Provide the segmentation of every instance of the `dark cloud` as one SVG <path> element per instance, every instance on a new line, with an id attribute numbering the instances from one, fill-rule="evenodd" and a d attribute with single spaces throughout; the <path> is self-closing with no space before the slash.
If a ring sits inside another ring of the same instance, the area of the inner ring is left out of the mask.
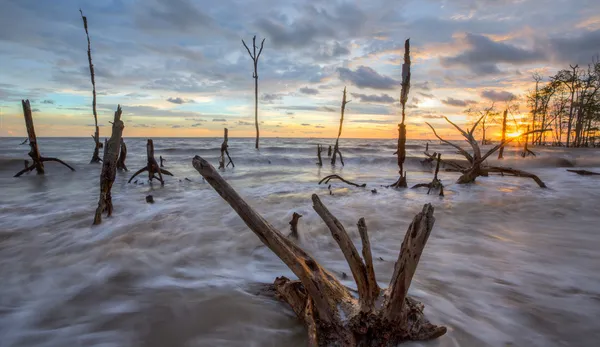
<path id="1" fill-rule="evenodd" d="M 458 107 L 465 107 L 472 104 L 476 104 L 477 102 L 473 100 L 464 100 L 456 99 L 449 97 L 445 100 L 441 100 L 442 103 L 446 105 Z"/>
<path id="2" fill-rule="evenodd" d="M 226 122 L 227 120 L 223 118 L 215 118 L 211 120 L 214 122 Z"/>
<path id="3" fill-rule="evenodd" d="M 481 92 L 481 97 L 482 97 L 488 100 L 496 102 L 508 101 L 513 99 L 516 98 L 516 95 L 507 91 L 485 90 Z"/>
<path id="4" fill-rule="evenodd" d="M 547 59 L 546 55 L 541 49 L 537 48 L 530 50 L 519 47 L 503 42 L 496 42 L 485 36 L 469 33 L 468 32 L 462 40 L 468 47 L 465 51 L 455 56 L 441 58 L 442 65 L 446 67 L 459 66 L 463 66 L 480 75 L 497 74 L 501 72 L 497 65 L 498 63 L 525 64 L 543 61 Z"/>
<path id="5" fill-rule="evenodd" d="M 433 94 L 421 92 L 416 93 L 426 98 L 432 99 L 436 97 Z"/>
<path id="6" fill-rule="evenodd" d="M 370 95 L 357 93 L 351 93 L 352 97 L 357 98 L 362 102 L 369 103 L 391 104 L 395 102 L 397 100 L 387 94 L 374 95 Z"/>
<path id="7" fill-rule="evenodd" d="M 195 123 L 190 126 L 192 127 L 198 127 L 202 126 L 202 123 Z"/>
<path id="8" fill-rule="evenodd" d="M 347 68 L 338 68 L 339 77 L 343 81 L 349 82 L 354 85 L 360 88 L 368 88 L 380 90 L 389 90 L 397 88 L 400 84 L 400 82 L 390 77 L 379 74 L 371 68 L 366 66 L 360 66 L 354 71 Z"/>
<path id="9" fill-rule="evenodd" d="M 34 108 L 30 111 L 35 112 L 39 112 L 42 111 L 38 108 Z"/>
<path id="10" fill-rule="evenodd" d="M 55 102 L 56 101 L 47 99 L 40 102 L 43 104 L 55 104 Z"/>
<path id="11" fill-rule="evenodd" d="M 189 33 L 201 29 L 209 27 L 214 23 L 212 18 L 197 7 L 190 0 L 152 0 L 144 3 L 144 6 L 139 6 L 135 19 L 135 23 L 142 29 L 150 31 L 159 31 L 164 30 L 175 31 L 183 33 Z"/>
<path id="12" fill-rule="evenodd" d="M 308 95 L 315 95 L 319 94 L 319 90 L 317 89 L 307 87 L 303 87 L 299 89 L 300 93 L 302 93 Z"/>
<path id="13" fill-rule="evenodd" d="M 308 106 L 290 106 L 278 107 L 278 109 L 285 110 L 289 110 L 308 111 L 331 112 L 335 112 L 336 110 L 335 108 L 328 106 L 310 106 L 306 105 Z"/>
<path id="14" fill-rule="evenodd" d="M 303 126 L 309 126 L 312 124 L 305 123 L 300 124 Z"/>
<path id="15" fill-rule="evenodd" d="M 432 89 L 431 88 L 428 81 L 423 81 L 425 82 L 413 83 L 412 86 L 415 89 L 419 89 L 424 91 L 428 91 Z"/>
<path id="16" fill-rule="evenodd" d="M 184 126 L 180 125 L 172 125 L 171 128 L 181 128 Z"/>
<path id="17" fill-rule="evenodd" d="M 193 103 L 194 101 L 189 99 L 185 99 L 178 97 L 175 98 L 171 97 L 167 99 L 167 101 L 176 104 Z"/>
<path id="18" fill-rule="evenodd" d="M 283 98 L 283 94 L 271 93 L 265 93 L 261 95 L 261 98 L 260 98 L 263 103 L 270 104 L 274 103 L 274 102 L 282 99 Z"/>
<path id="19" fill-rule="evenodd" d="M 239 125 L 246 126 L 250 126 L 255 124 L 254 123 L 245 121 L 241 121 L 241 120 L 236 123 Z"/>
<path id="20" fill-rule="evenodd" d="M 593 57 L 600 54 L 600 30 L 593 31 L 587 31 L 577 35 L 572 35 L 568 37 L 563 36 L 550 39 L 550 47 L 553 55 L 556 60 L 565 64 L 585 64 L 590 63 Z"/>
<path id="21" fill-rule="evenodd" d="M 382 124 L 391 124 L 395 122 L 392 120 L 383 120 L 365 119 L 357 119 L 355 120 L 351 120 L 351 122 L 356 123 L 363 123 Z"/>

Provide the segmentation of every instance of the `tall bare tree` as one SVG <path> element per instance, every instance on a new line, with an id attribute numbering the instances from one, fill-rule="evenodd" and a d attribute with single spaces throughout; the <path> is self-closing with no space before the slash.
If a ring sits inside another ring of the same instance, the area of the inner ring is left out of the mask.
<path id="1" fill-rule="evenodd" d="M 405 114 L 405 108 L 408 97 L 410 86 L 410 79 L 411 75 L 410 70 L 411 63 L 410 56 L 410 39 L 405 40 L 405 46 L 404 61 L 402 67 L 402 80 L 400 97 L 401 111 L 402 119 L 401 117 L 401 122 L 398 126 L 399 134 L 397 148 L 397 160 L 399 168 L 399 179 L 391 186 L 397 188 L 407 188 L 407 177 L 403 167 L 406 156 L 406 137 Z"/>
<path id="2" fill-rule="evenodd" d="M 97 163 L 101 161 L 99 155 L 99 151 L 101 144 L 99 138 L 99 129 L 97 116 L 96 103 L 96 93 L 95 78 L 94 67 L 92 62 L 91 47 L 90 39 L 88 29 L 87 17 L 83 15 L 81 8 L 80 10 L 81 16 L 82 18 L 87 40 L 88 47 L 87 51 L 88 59 L 90 74 L 91 78 L 93 99 L 92 103 L 93 113 L 95 124 L 95 132 L 92 136 L 94 140 L 95 146 L 92 158 L 90 163 Z"/>
<path id="3" fill-rule="evenodd" d="M 258 67 L 258 61 L 263 49 L 265 39 L 262 40 L 258 53 L 256 52 L 257 48 L 256 43 L 256 36 L 253 36 L 253 47 L 252 52 L 246 44 L 242 38 L 243 45 L 247 49 L 248 53 L 253 61 L 253 67 L 254 69 L 253 76 L 255 83 L 255 117 L 256 137 L 255 148 L 259 150 L 259 136 L 258 113 L 258 75 L 257 71 Z"/>

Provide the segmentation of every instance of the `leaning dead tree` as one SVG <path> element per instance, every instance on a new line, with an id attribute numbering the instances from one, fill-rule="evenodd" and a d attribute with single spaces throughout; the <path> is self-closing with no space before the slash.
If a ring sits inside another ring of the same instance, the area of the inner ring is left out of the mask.
<path id="1" fill-rule="evenodd" d="M 464 166 L 456 162 L 451 162 L 441 161 L 451 166 L 457 171 L 461 172 L 462 174 L 457 181 L 458 184 L 462 184 L 473 183 L 477 177 L 483 176 L 487 176 L 491 173 L 498 173 L 502 175 L 508 175 L 531 178 L 535 180 L 539 187 L 546 188 L 546 186 L 536 175 L 523 171 L 510 168 L 496 167 L 491 167 L 484 165 L 486 159 L 498 150 L 519 137 L 541 132 L 550 131 L 552 129 L 545 129 L 529 131 L 518 136 L 506 139 L 495 146 L 486 153 L 482 155 L 481 150 L 473 134 L 479 123 L 486 115 L 482 115 L 476 122 L 470 130 L 466 131 L 461 128 L 446 117 L 445 120 L 457 129 L 471 146 L 473 151 L 473 155 L 461 147 L 451 142 L 441 138 L 430 124 L 426 123 L 432 130 L 435 136 L 442 142 L 455 148 L 462 155 L 467 159 L 468 165 Z"/>
<path id="2" fill-rule="evenodd" d="M 58 162 L 68 167 L 72 171 L 76 170 L 58 158 L 54 158 L 42 157 L 37 146 L 37 142 L 32 115 L 32 112 L 29 100 L 22 100 L 22 104 L 28 138 L 30 149 L 28 154 L 33 161 L 30 167 L 26 159 L 24 169 L 18 172 L 14 177 L 18 177 L 27 172 L 33 171 L 35 169 L 38 174 L 45 174 L 44 162 L 53 161 Z"/>
<path id="3" fill-rule="evenodd" d="M 248 53 L 253 61 L 253 65 L 254 71 L 252 76 L 255 82 L 255 117 L 256 137 L 255 148 L 259 150 L 259 136 L 258 113 L 258 75 L 257 71 L 258 67 L 258 61 L 264 45 L 265 39 L 262 40 L 260 48 L 257 54 L 256 50 L 258 48 L 256 45 L 256 36 L 254 36 L 252 42 L 253 48 L 252 52 L 246 44 L 242 38 L 243 45 L 247 49 Z"/>
<path id="4" fill-rule="evenodd" d="M 120 143 L 120 152 L 119 157 L 117 161 L 117 169 L 121 170 L 128 171 L 127 166 L 126 168 L 125 162 L 127 154 L 127 148 L 123 138 L 121 138 Z"/>
<path id="5" fill-rule="evenodd" d="M 92 136 L 94 140 L 95 146 L 92 158 L 90 163 L 97 163 L 102 161 L 99 156 L 99 149 L 101 148 L 101 144 L 99 136 L 99 130 L 97 114 L 96 105 L 96 91 L 95 78 L 94 67 L 92 62 L 91 47 L 90 39 L 88 31 L 87 17 L 83 15 L 81 8 L 80 11 L 87 39 L 88 47 L 87 51 L 88 59 L 90 74 L 91 78 L 93 99 L 92 104 L 93 113 L 95 124 L 95 132 Z"/>
<path id="6" fill-rule="evenodd" d="M 358 296 L 344 286 L 334 275 L 324 268 L 311 256 L 267 222 L 262 216 L 252 209 L 206 160 L 196 155 L 192 161 L 194 167 L 216 191 L 236 212 L 261 241 L 279 257 L 299 279 L 291 280 L 282 276 L 275 279 L 274 286 L 277 296 L 288 304 L 307 328 L 310 346 L 393 346 L 404 341 L 434 339 L 446 333 L 446 327 L 432 325 L 423 315 L 424 305 L 408 296 L 408 290 L 425 245 L 435 222 L 433 207 L 429 204 L 424 205 L 422 211 L 415 216 L 406 233 L 389 287 L 385 289 L 380 288 L 376 280 L 365 218 L 359 218 L 358 227 L 362 245 L 362 257 L 343 226 L 314 193 L 312 197 L 313 207 L 326 224 L 343 253 L 350 268 L 357 287 Z"/>
<path id="7" fill-rule="evenodd" d="M 220 150 L 221 152 L 219 164 L 219 169 L 224 169 L 230 165 L 230 163 L 234 169 L 235 166 L 229 154 L 228 149 L 228 129 L 224 127 L 224 139 L 221 146 Z M 225 156 L 226 154 L 229 161 L 226 166 L 225 164 Z"/>
<path id="8" fill-rule="evenodd" d="M 343 91 L 343 97 L 341 107 L 341 113 L 340 124 L 337 138 L 334 146 L 332 155 L 331 160 L 331 165 L 335 165 L 336 163 L 336 156 L 339 155 L 342 166 L 344 166 L 343 156 L 342 155 L 339 149 L 339 139 L 341 135 L 344 117 L 345 108 L 347 103 L 351 102 L 351 100 L 346 101 L 346 86 Z"/>
<path id="9" fill-rule="evenodd" d="M 410 58 L 410 41 L 408 38 L 405 42 L 404 62 L 402 66 L 402 79 L 400 99 L 401 107 L 401 113 L 402 117 L 401 122 L 398 126 L 399 134 L 397 148 L 397 160 L 399 168 L 399 178 L 394 184 L 390 185 L 395 188 L 407 188 L 407 184 L 406 171 L 404 171 L 404 163 L 406 156 L 406 137 L 405 114 L 405 108 L 408 97 L 410 86 L 410 79 L 411 75 L 410 70 L 411 63 Z"/>
<path id="10" fill-rule="evenodd" d="M 441 153 L 435 153 L 433 154 L 434 158 L 437 154 L 437 161 L 433 179 L 432 182 L 423 184 L 418 184 L 412 187 L 412 189 L 423 187 L 427 187 L 428 189 L 427 195 L 428 193 L 428 196 L 432 189 L 435 190 L 439 190 L 439 196 L 444 196 L 443 184 L 442 184 L 441 180 L 438 179 L 438 175 L 440 166 L 441 158 Z"/>
<path id="11" fill-rule="evenodd" d="M 155 178 L 162 183 L 160 184 L 164 186 L 164 182 L 162 174 L 173 176 L 173 174 L 168 171 L 164 169 L 160 168 L 154 156 L 154 148 L 152 139 L 147 139 L 147 165 L 143 168 L 139 170 L 129 179 L 128 183 L 130 183 L 136 176 L 145 171 L 148 171 L 148 181 L 151 182 Z M 154 176 L 158 173 L 158 177 Z"/>
<path id="12" fill-rule="evenodd" d="M 112 202 L 111 189 L 115 179 L 118 159 L 122 142 L 122 136 L 124 125 L 121 119 L 122 111 L 120 105 L 119 105 L 115 113 L 112 128 L 112 133 L 110 139 L 106 141 L 104 146 L 103 165 L 100 177 L 100 194 L 97 208 L 95 214 L 93 224 L 96 225 L 100 224 L 102 220 L 102 213 L 106 212 L 108 217 L 112 216 L 113 207 Z"/>

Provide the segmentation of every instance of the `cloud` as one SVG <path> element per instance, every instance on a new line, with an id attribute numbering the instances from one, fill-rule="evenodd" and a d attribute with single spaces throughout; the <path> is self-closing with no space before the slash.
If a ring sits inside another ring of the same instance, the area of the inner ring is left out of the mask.
<path id="1" fill-rule="evenodd" d="M 341 80 L 348 82 L 360 88 L 369 88 L 379 90 L 389 90 L 397 88 L 400 84 L 400 82 L 390 77 L 379 74 L 372 68 L 365 66 L 360 66 L 354 71 L 347 68 L 338 68 L 337 71 Z"/>
<path id="2" fill-rule="evenodd" d="M 56 101 L 47 99 L 40 102 L 43 104 L 55 104 L 55 102 Z"/>
<path id="3" fill-rule="evenodd" d="M 392 120 L 384 120 L 366 119 L 357 119 L 355 120 L 351 120 L 351 122 L 356 123 L 363 123 L 382 124 L 391 124 L 395 122 Z"/>
<path id="4" fill-rule="evenodd" d="M 374 95 L 370 95 L 357 93 L 351 93 L 352 97 L 357 98 L 362 102 L 369 103 L 391 104 L 395 102 L 397 100 L 387 94 Z"/>
<path id="5" fill-rule="evenodd" d="M 468 33 L 458 41 L 468 47 L 465 51 L 454 56 L 440 58 L 441 64 L 446 67 L 463 66 L 475 73 L 480 75 L 499 74 L 501 72 L 497 65 L 498 63 L 525 64 L 548 60 L 544 51 L 536 47 L 530 50 L 503 42 L 497 42 L 483 35 Z"/>
<path id="6" fill-rule="evenodd" d="M 171 128 L 181 128 L 184 126 L 180 125 L 172 125 Z"/>
<path id="7" fill-rule="evenodd" d="M 416 93 L 426 98 L 430 99 L 434 99 L 436 97 L 433 94 L 421 92 Z"/>
<path id="8" fill-rule="evenodd" d="M 471 104 L 476 104 L 477 102 L 478 101 L 470 100 L 465 100 L 455 99 L 453 98 L 449 97 L 445 100 L 441 100 L 442 103 L 446 105 L 458 107 L 465 107 Z"/>
<path id="9" fill-rule="evenodd" d="M 35 112 L 39 112 L 42 111 L 38 108 L 34 108 L 30 111 Z"/>
<path id="10" fill-rule="evenodd" d="M 315 95 L 319 94 L 319 90 L 317 89 L 305 87 L 303 87 L 299 89 L 300 93 L 302 93 L 308 95 Z"/>
<path id="11" fill-rule="evenodd" d="M 227 120 L 223 118 L 215 118 L 211 120 L 214 122 L 226 122 Z"/>
<path id="12" fill-rule="evenodd" d="M 261 98 L 260 98 L 263 103 L 270 104 L 274 103 L 274 102 L 282 99 L 283 98 L 283 94 L 271 93 L 265 93 L 261 95 Z"/>
<path id="13" fill-rule="evenodd" d="M 192 127 L 198 127 L 202 126 L 202 123 L 195 123 L 190 126 Z"/>
<path id="14" fill-rule="evenodd" d="M 551 52 L 555 59 L 560 62 L 567 64 L 587 64 L 593 59 L 591 58 L 600 54 L 600 30 L 596 30 L 594 31 L 587 31 L 578 35 L 564 36 L 552 38 L 549 41 Z"/>
<path id="15" fill-rule="evenodd" d="M 309 126 L 312 124 L 305 123 L 300 124 L 303 126 Z"/>
<path id="16" fill-rule="evenodd" d="M 170 97 L 166 100 L 169 102 L 176 104 L 193 103 L 194 103 L 194 101 L 190 99 L 185 99 L 178 97 L 176 98 Z"/>
<path id="17" fill-rule="evenodd" d="M 316 124 L 315 128 L 325 128 L 325 126 L 317 125 Z"/>
<path id="18" fill-rule="evenodd" d="M 278 107 L 278 109 L 285 110 L 297 110 L 310 111 L 329 112 L 336 112 L 336 109 L 332 107 L 328 106 L 312 106 L 306 105 L 308 106 L 288 106 Z"/>
<path id="19" fill-rule="evenodd" d="M 508 101 L 513 99 L 517 96 L 512 93 L 505 91 L 487 90 L 483 90 L 480 95 L 484 98 L 491 101 L 497 102 Z"/>
<path id="20" fill-rule="evenodd" d="M 246 126 L 250 126 L 255 124 L 250 122 L 245 121 L 241 121 L 241 120 L 236 123 L 239 125 Z"/>

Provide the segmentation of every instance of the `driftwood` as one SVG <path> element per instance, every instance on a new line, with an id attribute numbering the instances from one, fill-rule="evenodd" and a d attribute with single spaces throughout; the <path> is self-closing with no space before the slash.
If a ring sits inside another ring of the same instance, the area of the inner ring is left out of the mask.
<path id="1" fill-rule="evenodd" d="M 362 258 L 343 226 L 331 213 L 316 194 L 312 195 L 313 208 L 325 222 L 344 255 L 349 266 L 357 287 L 357 296 L 341 284 L 335 276 L 324 268 L 310 255 L 276 229 L 248 205 L 205 159 L 196 156 L 192 161 L 194 167 L 226 202 L 233 208 L 246 224 L 272 252 L 279 257 L 299 279 L 294 281 L 284 277 L 275 278 L 274 290 L 279 298 L 287 303 L 307 328 L 310 346 L 394 346 L 402 341 L 434 339 L 446 333 L 446 327 L 432 325 L 423 315 L 424 305 L 406 296 L 416 268 L 435 221 L 431 204 L 424 205 L 422 211 L 415 216 L 405 236 L 390 284 L 388 289 L 381 289 L 376 282 L 366 224 L 363 217 L 359 220 L 358 227 L 362 243 Z"/>
<path id="2" fill-rule="evenodd" d="M 265 39 L 262 40 L 260 48 L 258 54 L 256 51 L 257 48 L 256 43 L 256 36 L 254 36 L 252 41 L 253 49 L 251 53 L 251 51 L 242 39 L 243 46 L 247 49 L 249 55 L 253 61 L 253 65 L 254 71 L 252 76 L 255 82 L 255 119 L 256 137 L 255 148 L 259 150 L 259 136 L 258 113 L 258 64 L 259 58 L 262 52 L 265 40 Z"/>
<path id="3" fill-rule="evenodd" d="M 317 164 L 318 166 L 322 166 L 322 160 L 321 153 L 323 150 L 320 144 L 318 144 L 317 147 L 317 156 L 318 160 Z"/>
<path id="4" fill-rule="evenodd" d="M 37 142 L 32 115 L 32 112 L 29 100 L 22 100 L 22 104 L 28 138 L 30 149 L 28 154 L 31 158 L 33 162 L 32 162 L 31 166 L 28 166 L 28 161 L 25 161 L 25 168 L 17 173 L 14 177 L 18 177 L 27 172 L 33 171 L 35 169 L 38 174 L 45 174 L 44 162 L 52 161 L 60 163 L 68 167 L 71 171 L 75 171 L 75 169 L 61 160 L 57 158 L 42 157 L 37 146 Z"/>
<path id="5" fill-rule="evenodd" d="M 24 140 L 24 141 L 19 144 L 22 145 L 23 145 L 27 143 L 29 139 L 27 138 L 25 139 Z"/>
<path id="6" fill-rule="evenodd" d="M 291 237 L 297 240 L 299 236 L 298 234 L 298 230 L 297 226 L 299 219 L 303 216 L 297 213 L 295 211 L 292 216 L 292 218 L 289 223 L 291 232 L 288 237 Z"/>
<path id="7" fill-rule="evenodd" d="M 162 175 L 163 174 L 173 176 L 173 174 L 166 170 L 160 168 L 154 156 L 154 149 L 153 142 L 150 138 L 147 141 L 147 166 L 139 170 L 129 179 L 128 183 L 130 183 L 136 176 L 145 171 L 148 171 L 148 179 L 150 183 L 154 177 L 161 182 L 161 185 L 164 185 L 164 181 Z M 158 173 L 158 177 L 154 176 Z"/>
<path id="8" fill-rule="evenodd" d="M 592 172 L 593 171 L 581 170 L 577 170 L 567 169 L 568 172 L 576 173 L 576 174 L 585 176 L 590 175 L 600 175 L 600 173 Z"/>
<path id="9" fill-rule="evenodd" d="M 399 168 L 399 177 L 397 181 L 391 185 L 391 187 L 398 188 L 407 188 L 407 182 L 406 171 L 404 171 L 404 164 L 406 156 L 406 137 L 405 114 L 405 108 L 408 97 L 410 86 L 410 79 L 411 75 L 410 70 L 411 63 L 410 58 L 410 41 L 408 38 L 405 42 L 405 46 L 404 61 L 402 67 L 402 79 L 400 99 L 402 119 L 400 124 L 398 124 L 398 130 L 399 134 L 396 155 L 397 153 L 397 160 Z"/>
<path id="10" fill-rule="evenodd" d="M 224 127 L 224 139 L 223 141 L 220 149 L 221 153 L 219 164 L 219 169 L 224 169 L 230 165 L 231 163 L 232 167 L 236 167 L 235 166 L 229 154 L 228 149 L 228 129 Z M 225 164 L 225 156 L 226 154 L 229 161 L 226 166 Z"/>
<path id="11" fill-rule="evenodd" d="M 432 182 L 423 184 L 418 184 L 412 187 L 412 189 L 423 187 L 427 187 L 428 189 L 427 195 L 428 194 L 430 193 L 432 189 L 439 189 L 439 196 L 444 196 L 443 184 L 442 184 L 441 180 L 438 179 L 438 175 L 440 166 L 441 158 L 441 154 L 437 152 L 437 161 L 433 179 Z"/>
<path id="12" fill-rule="evenodd" d="M 338 179 L 341 181 L 350 185 L 363 188 L 366 187 L 366 184 L 360 184 L 360 185 L 349 181 L 336 174 L 335 174 L 324 177 L 322 180 L 319 181 L 319 185 L 323 183 L 328 184 L 330 180 L 334 179 Z"/>
<path id="13" fill-rule="evenodd" d="M 346 86 L 343 91 L 343 97 L 341 107 L 341 113 L 340 124 L 337 138 L 334 146 L 332 155 L 331 160 L 331 165 L 335 166 L 336 162 L 337 155 L 339 155 L 342 166 L 344 166 L 344 163 L 342 154 L 339 149 L 339 139 L 341 135 L 344 117 L 345 108 L 348 103 L 352 101 L 350 100 L 346 101 Z"/>
<path id="14" fill-rule="evenodd" d="M 488 167 L 483 164 L 487 158 L 498 150 L 521 136 L 525 136 L 530 134 L 548 131 L 552 129 L 544 129 L 529 131 L 518 136 L 506 139 L 495 146 L 486 153 L 482 155 L 481 150 L 473 135 L 476 128 L 480 122 L 486 115 L 482 115 L 476 122 L 470 130 L 466 131 L 461 128 L 446 117 L 444 117 L 446 121 L 456 128 L 463 136 L 471 146 L 473 151 L 473 155 L 454 143 L 445 140 L 441 138 L 430 124 L 426 123 L 432 130 L 434 134 L 440 141 L 453 147 L 467 159 L 469 165 L 464 167 L 458 164 L 454 164 L 458 171 L 462 173 L 456 183 L 463 184 L 473 183 L 478 176 L 488 176 L 489 173 L 499 173 L 531 178 L 535 180 L 541 188 L 546 188 L 546 186 L 537 176 L 530 173 L 509 168 L 493 167 Z"/>
<path id="15" fill-rule="evenodd" d="M 96 91 L 95 78 L 94 67 L 92 61 L 91 48 L 91 44 L 88 29 L 87 17 L 83 15 L 81 8 L 80 11 L 82 18 L 87 40 L 88 47 L 87 50 L 89 68 L 92 86 L 93 96 L 92 106 L 94 119 L 95 123 L 95 132 L 92 136 L 94 140 L 95 146 L 92 158 L 90 163 L 97 163 L 102 161 L 99 156 L 99 150 L 102 146 L 99 136 L 99 129 L 97 116 L 96 103 Z"/>
<path id="16" fill-rule="evenodd" d="M 116 176 L 117 162 L 120 151 L 120 147 L 122 143 L 122 136 L 124 125 L 121 119 L 122 110 L 119 104 L 115 113 L 112 128 L 112 133 L 110 139 L 105 142 L 103 160 L 103 165 L 100 177 L 100 194 L 97 208 L 95 214 L 93 224 L 96 225 L 100 224 L 102 219 L 102 213 L 106 212 L 108 217 L 112 216 L 113 207 L 112 202 L 111 189 Z"/>
<path id="17" fill-rule="evenodd" d="M 120 143 L 120 152 L 119 157 L 117 161 L 117 169 L 121 170 L 128 171 L 125 162 L 127 154 L 127 148 L 123 138 L 121 138 Z"/>

